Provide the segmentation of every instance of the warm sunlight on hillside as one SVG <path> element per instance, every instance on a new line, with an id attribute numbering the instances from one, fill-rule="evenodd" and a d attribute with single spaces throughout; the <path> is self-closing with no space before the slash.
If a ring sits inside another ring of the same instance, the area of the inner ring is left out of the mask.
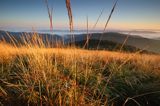
<path id="1" fill-rule="evenodd" d="M 157 96 L 160 96 L 159 92 L 160 70 L 160 64 L 158 63 L 160 60 L 160 55 L 151 55 L 135 53 L 125 53 L 105 51 L 100 51 L 96 50 L 92 51 L 79 49 L 75 48 L 47 48 L 35 46 L 29 46 L 15 47 L 4 43 L 0 43 L 0 67 L 1 69 L 0 73 L 1 79 L 0 97 L 2 101 L 1 104 L 10 104 L 19 105 L 24 103 L 27 101 L 27 105 L 33 105 L 37 104 L 41 105 L 45 104 L 50 105 L 74 105 L 78 104 L 85 105 L 105 105 L 110 104 L 115 105 L 119 104 L 123 105 L 130 104 L 134 104 L 135 102 L 129 99 L 132 98 L 139 103 L 144 104 L 146 100 L 150 103 L 156 104 L 156 100 Z M 152 95 L 149 98 L 148 95 Z M 146 96 L 148 99 L 145 100 Z"/>

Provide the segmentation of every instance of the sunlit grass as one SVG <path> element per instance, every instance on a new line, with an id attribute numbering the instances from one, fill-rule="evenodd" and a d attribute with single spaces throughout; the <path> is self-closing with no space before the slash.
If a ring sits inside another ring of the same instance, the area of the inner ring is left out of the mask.
<path id="1" fill-rule="evenodd" d="M 0 43 L 0 81 L 1 85 L 0 88 L 0 92 L 1 104 L 13 104 L 20 103 L 18 104 L 41 105 L 113 105 L 124 104 L 134 104 L 136 100 L 138 104 L 146 104 L 147 102 L 156 104 L 159 99 L 155 100 L 156 96 L 160 96 L 159 92 L 160 88 L 159 85 L 160 77 L 160 66 L 158 62 L 160 61 L 160 55 L 153 55 L 133 53 L 128 53 L 104 51 L 100 51 L 96 50 L 92 51 L 68 47 L 69 48 L 48 48 L 43 46 L 37 45 L 33 45 L 26 43 L 25 45 L 18 47 L 14 46 L 4 43 Z M 135 95 L 143 94 L 148 92 L 151 98 L 145 99 L 147 95 L 143 95 L 134 99 L 135 101 L 127 98 L 136 96 Z M 154 94 L 150 93 L 151 92 L 155 92 Z"/>

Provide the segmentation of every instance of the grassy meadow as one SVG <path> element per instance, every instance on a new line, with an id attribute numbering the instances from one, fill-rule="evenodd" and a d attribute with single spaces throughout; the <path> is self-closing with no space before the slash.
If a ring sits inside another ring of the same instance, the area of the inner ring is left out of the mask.
<path id="1" fill-rule="evenodd" d="M 132 53 L 128 53 L 123 51 L 119 51 L 115 52 L 114 51 L 98 50 L 87 50 L 74 46 L 74 45 L 66 47 L 61 46 L 57 43 L 58 47 L 52 48 L 49 44 L 45 44 L 42 39 L 38 38 L 33 34 L 33 38 L 27 41 L 24 39 L 23 45 L 19 44 L 11 37 L 12 44 L 4 41 L 0 41 L 0 106 L 69 106 L 160 106 L 160 54 L 146 54 L 139 51 Z M 68 11 L 70 31 L 73 32 L 73 20 L 71 8 L 70 4 L 70 0 L 66 0 L 66 6 Z M 49 17 L 50 25 L 50 30 L 53 31 L 52 19 L 52 15 L 53 9 L 49 8 L 48 1 L 46 0 L 45 1 Z M 118 0 L 116 1 L 106 22 L 102 36 L 106 30 L 108 24 L 110 20 L 116 6 Z M 92 29 L 94 30 L 103 12 L 103 10 Z M 86 46 L 89 41 L 87 37 Z M 87 18 L 87 26 L 88 24 L 88 16 Z M 125 40 L 123 45 L 125 44 Z M 87 30 L 88 32 L 88 25 Z"/>
<path id="2" fill-rule="evenodd" d="M 20 105 L 35 105 L 66 106 L 80 106 L 120 106 L 120 105 L 127 106 L 135 106 L 137 105 L 142 106 L 159 105 L 160 101 L 160 56 L 152 54 L 140 54 L 139 52 L 133 53 L 117 52 L 109 51 L 89 50 L 79 49 L 75 47 L 62 47 L 54 48 L 46 47 L 39 39 L 39 42 L 31 43 L 28 42 L 24 45 L 19 46 L 11 45 L 1 41 L 0 46 L 0 103 L 2 106 L 11 105 L 17 106 Z"/>

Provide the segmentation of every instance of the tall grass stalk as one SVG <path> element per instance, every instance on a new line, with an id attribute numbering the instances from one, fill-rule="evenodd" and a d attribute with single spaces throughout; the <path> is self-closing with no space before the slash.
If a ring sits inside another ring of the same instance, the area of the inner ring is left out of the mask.
<path id="1" fill-rule="evenodd" d="M 88 14 L 86 18 L 86 21 L 87 25 L 86 23 L 87 34 L 86 41 L 83 47 L 84 48 L 87 46 L 88 49 L 89 36 L 89 32 L 87 31 L 89 31 L 88 26 Z"/>
<path id="2" fill-rule="evenodd" d="M 48 15 L 50 23 L 50 31 L 53 32 L 53 7 L 49 8 L 48 0 L 45 0 L 46 8 L 47 6 Z"/>
<path id="3" fill-rule="evenodd" d="M 74 47 L 75 45 L 75 38 L 74 31 L 73 22 L 73 18 L 72 11 L 71 4 L 70 0 L 66 0 L 66 8 L 68 13 L 69 23 L 69 28 L 71 36 L 71 40 L 70 38 L 72 45 L 70 46 Z"/>
<path id="4" fill-rule="evenodd" d="M 104 11 L 104 9 L 102 9 L 96 21 L 91 30 L 91 31 L 95 29 Z M 84 49 L 86 46 L 86 44 L 87 46 L 92 35 L 92 33 L 87 33 L 87 39 L 83 47 Z M 88 18 L 87 20 L 87 31 L 88 29 Z M 88 30 L 87 32 L 89 32 Z M 88 16 L 87 15 L 87 17 L 88 17 Z"/>
<path id="5" fill-rule="evenodd" d="M 73 32 L 73 19 L 71 5 L 70 0 L 66 0 L 66 7 L 68 12 L 69 22 L 70 32 Z"/>
<path id="6" fill-rule="evenodd" d="M 97 50 L 98 49 L 102 39 L 102 37 L 106 31 L 106 29 L 110 20 L 115 9 L 118 2 L 118 0 L 116 0 L 116 1 L 113 6 L 108 18 L 105 25 L 101 36 L 100 37 L 99 42 L 97 46 Z"/>

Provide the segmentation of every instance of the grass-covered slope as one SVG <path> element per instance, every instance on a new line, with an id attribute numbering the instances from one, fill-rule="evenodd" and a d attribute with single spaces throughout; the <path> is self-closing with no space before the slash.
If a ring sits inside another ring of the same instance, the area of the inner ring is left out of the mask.
<path id="1" fill-rule="evenodd" d="M 71 43 L 71 44 L 76 46 L 76 47 L 92 50 L 102 50 L 117 51 L 129 52 L 132 53 L 137 52 L 144 53 L 155 54 L 155 53 L 147 51 L 148 50 L 144 50 L 137 48 L 136 47 L 123 44 L 117 43 L 111 41 L 105 40 L 101 40 L 103 41 L 91 39 L 88 41 L 88 44 L 86 40 L 78 41 Z"/>
<path id="2" fill-rule="evenodd" d="M 92 51 L 84 50 L 73 48 L 65 48 L 67 49 L 58 48 L 54 49 L 41 47 L 31 46 L 32 45 L 21 47 L 13 47 L 7 44 L 1 43 L 0 46 L 0 104 L 5 106 L 14 105 L 18 106 L 25 105 L 57 105 L 61 106 L 68 105 L 91 105 L 96 106 L 100 105 L 119 106 L 134 106 L 138 105 L 145 106 L 156 106 L 160 104 L 160 65 L 159 63 L 160 59 L 160 55 L 152 55 L 133 53 L 124 53 L 104 51 Z"/>

